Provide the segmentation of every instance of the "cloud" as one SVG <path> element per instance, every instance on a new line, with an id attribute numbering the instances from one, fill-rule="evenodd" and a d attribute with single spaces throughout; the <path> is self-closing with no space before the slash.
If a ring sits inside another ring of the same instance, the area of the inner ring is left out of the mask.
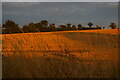
<path id="1" fill-rule="evenodd" d="M 120 0 L 96 0 L 98 1 L 94 0 L 1 0 L 4 2 L 118 2 Z"/>
<path id="2" fill-rule="evenodd" d="M 13 20 L 21 25 L 23 25 L 30 22 L 38 22 L 43 19 L 47 19 L 50 23 L 51 22 L 58 24 L 62 24 L 67 23 L 77 24 L 82 23 L 84 26 L 87 22 L 91 21 L 95 23 L 95 24 L 99 24 L 108 25 L 108 23 L 112 22 L 116 22 L 117 20 L 117 7 L 113 7 L 114 5 L 117 6 L 117 3 L 111 2 L 104 3 L 106 2 L 97 3 L 83 2 L 74 2 L 70 3 L 60 2 L 53 3 L 55 2 L 10 2 L 12 3 L 7 2 L 3 2 L 3 22 L 7 20 L 7 19 L 11 19 Z"/>

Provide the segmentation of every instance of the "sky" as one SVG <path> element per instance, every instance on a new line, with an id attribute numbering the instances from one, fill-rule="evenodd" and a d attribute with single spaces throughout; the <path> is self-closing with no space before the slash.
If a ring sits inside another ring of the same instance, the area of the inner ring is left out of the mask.
<path id="1" fill-rule="evenodd" d="M 108 25 L 112 22 L 115 22 L 117 25 L 118 17 L 118 3 L 116 2 L 3 2 L 2 5 L 2 19 L 3 23 L 7 20 L 9 19 L 15 21 L 21 27 L 26 24 L 29 24 L 31 22 L 39 22 L 44 19 L 48 20 L 50 24 L 51 23 L 55 23 L 56 25 L 65 24 L 69 23 L 77 25 L 77 24 L 81 24 L 86 27 L 88 22 L 93 22 L 95 27 L 95 25 L 110 26 Z"/>
<path id="2" fill-rule="evenodd" d="M 120 0 L 2 0 L 0 1 L 7 2 L 118 2 Z"/>

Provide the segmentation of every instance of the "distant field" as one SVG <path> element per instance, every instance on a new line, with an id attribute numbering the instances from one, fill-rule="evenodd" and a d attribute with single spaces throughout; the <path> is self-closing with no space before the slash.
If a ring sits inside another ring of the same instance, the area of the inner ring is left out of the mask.
<path id="1" fill-rule="evenodd" d="M 30 33 L 10 34 L 3 34 L 2 37 L 2 41 L 3 61 L 3 78 L 69 78 L 112 78 L 117 77 L 118 72 L 117 74 L 118 48 L 118 44 L 119 40 L 118 37 L 119 33 L 119 29 L 106 29 L 102 30 L 90 30 L 72 31 L 68 31 L 50 32 Z"/>

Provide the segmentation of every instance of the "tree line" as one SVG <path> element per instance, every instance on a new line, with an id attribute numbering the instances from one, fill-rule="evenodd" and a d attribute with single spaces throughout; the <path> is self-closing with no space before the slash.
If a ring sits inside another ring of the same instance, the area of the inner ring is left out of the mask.
<path id="1" fill-rule="evenodd" d="M 55 23 L 52 23 L 48 24 L 50 23 L 46 20 L 41 20 L 40 22 L 36 23 L 29 23 L 28 25 L 24 25 L 21 29 L 18 25 L 18 24 L 11 20 L 7 20 L 2 26 L 2 32 L 3 34 L 18 33 L 25 33 L 40 32 L 46 32 L 59 31 L 63 31 L 78 30 L 90 30 L 97 29 L 101 29 L 103 28 L 100 26 L 96 25 L 96 27 L 92 27 L 93 25 L 93 23 L 92 22 L 88 22 L 88 24 L 86 24 L 90 27 L 86 27 L 82 26 L 82 24 L 75 25 L 70 23 L 68 23 L 64 25 L 62 25 L 56 26 Z M 110 28 L 115 29 L 116 28 L 116 24 L 114 23 L 110 23 L 109 27 L 112 27 Z M 103 27 L 104 30 L 106 28 L 104 27 Z"/>

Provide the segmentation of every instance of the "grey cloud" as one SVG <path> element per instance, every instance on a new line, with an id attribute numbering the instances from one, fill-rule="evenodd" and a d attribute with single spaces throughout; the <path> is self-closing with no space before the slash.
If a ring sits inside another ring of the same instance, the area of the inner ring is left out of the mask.
<path id="1" fill-rule="evenodd" d="M 96 2 L 118 2 L 120 0 L 96 0 L 98 1 L 94 0 L 1 0 L 4 2 L 91 2 L 89 1 Z"/>
<path id="2" fill-rule="evenodd" d="M 117 10 L 117 3 L 110 2 L 104 3 L 106 2 L 98 3 L 94 3 L 86 2 L 88 3 L 80 2 L 75 2 L 69 3 L 61 2 L 57 3 L 51 2 L 52 3 L 46 2 L 13 2 L 4 2 L 3 5 L 3 22 L 8 19 L 11 19 L 15 21 L 21 25 L 28 24 L 26 23 L 33 22 L 37 22 L 43 19 L 47 19 L 50 22 L 55 22 L 57 24 L 62 24 L 70 22 L 70 23 L 77 24 L 82 23 L 84 26 L 87 22 L 92 21 L 96 24 L 103 24 L 105 26 L 109 24 L 111 22 L 117 22 L 117 16 L 118 18 Z M 115 5 L 116 7 L 114 7 Z"/>

